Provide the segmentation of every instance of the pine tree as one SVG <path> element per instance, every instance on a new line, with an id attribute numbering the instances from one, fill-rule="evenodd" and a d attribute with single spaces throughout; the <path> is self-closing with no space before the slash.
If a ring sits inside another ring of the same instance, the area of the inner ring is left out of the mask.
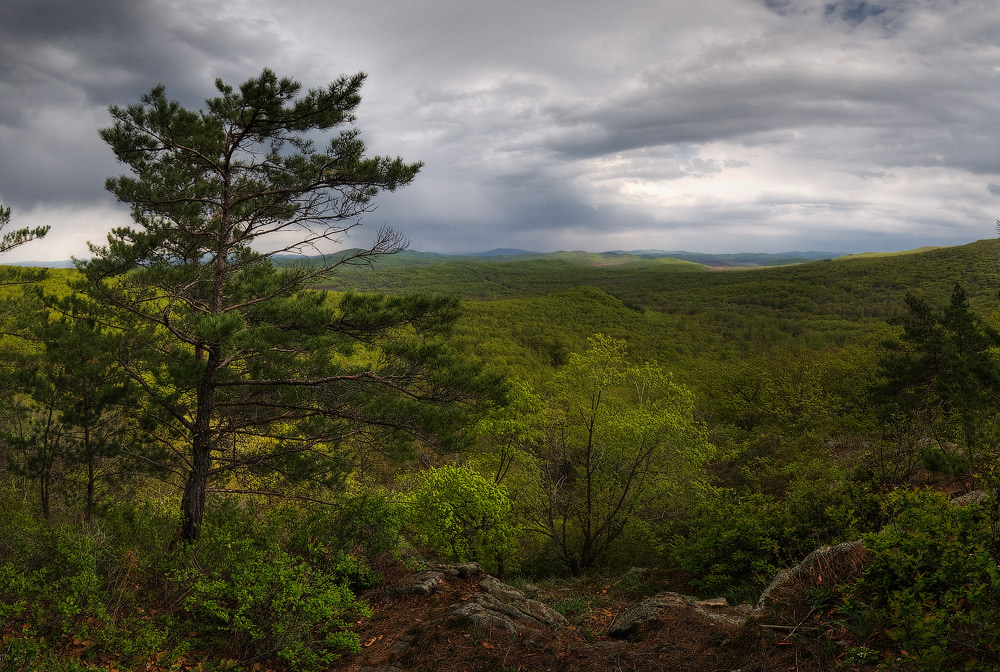
<path id="1" fill-rule="evenodd" d="M 100 134 L 134 175 L 108 179 L 106 186 L 120 201 L 132 205 L 135 227 L 113 230 L 106 246 L 91 246 L 93 260 L 78 264 L 87 281 L 81 287 L 105 313 L 99 318 L 125 333 L 121 368 L 150 401 L 146 423 L 167 454 L 175 453 L 185 474 L 179 541 L 197 538 L 211 481 L 240 469 L 287 478 L 335 478 L 339 471 L 331 451 L 363 425 L 399 434 L 416 431 L 450 437 L 448 417 L 476 392 L 478 370 L 452 357 L 439 336 L 457 313 L 454 301 L 421 297 L 344 296 L 339 302 L 308 288 L 341 266 L 399 250 L 407 244 L 399 234 L 383 227 L 371 249 L 310 258 L 309 263 L 279 264 L 282 255 L 320 249 L 325 243 L 336 243 L 371 210 L 374 195 L 410 184 L 421 166 L 398 158 L 368 157 L 358 131 L 351 126 L 364 76 L 342 77 L 327 86 L 302 93 L 300 84 L 265 70 L 236 89 L 217 80 L 218 95 L 195 113 L 168 99 L 159 85 L 134 106 L 109 108 L 115 123 Z M 314 136 L 339 128 L 323 152 L 315 148 Z"/>

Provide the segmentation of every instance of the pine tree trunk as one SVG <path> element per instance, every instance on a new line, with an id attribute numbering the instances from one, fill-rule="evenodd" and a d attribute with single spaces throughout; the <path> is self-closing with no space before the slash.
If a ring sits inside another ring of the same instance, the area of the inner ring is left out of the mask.
<path id="1" fill-rule="evenodd" d="M 212 456 L 213 441 L 211 420 L 214 412 L 214 383 L 218 360 L 217 350 L 209 350 L 206 360 L 206 370 L 197 391 L 197 413 L 193 429 L 192 444 L 192 467 L 187 479 L 181 504 L 181 524 L 176 541 L 183 543 L 191 542 L 197 539 L 203 518 Z"/>
<path id="2" fill-rule="evenodd" d="M 211 449 L 210 442 L 207 436 L 201 438 L 196 436 L 193 447 L 193 465 L 187 479 L 181 504 L 181 524 L 177 539 L 180 542 L 191 542 L 197 539 L 203 518 L 207 491 L 209 470 L 211 463 Z"/>

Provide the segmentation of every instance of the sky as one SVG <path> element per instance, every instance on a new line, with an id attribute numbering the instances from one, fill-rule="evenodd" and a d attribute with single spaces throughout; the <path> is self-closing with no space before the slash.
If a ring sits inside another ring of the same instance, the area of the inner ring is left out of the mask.
<path id="1" fill-rule="evenodd" d="M 401 230 L 414 250 L 458 253 L 503 248 L 598 251 L 652 249 L 708 252 L 887 251 L 962 244 L 994 236 L 1000 208 L 1000 6 L 996 0 L 505 0 L 228 0 L 1 0 L 0 5 L 0 203 L 12 208 L 12 227 L 51 225 L 48 237 L 8 253 L 3 262 L 88 257 L 87 241 L 102 243 L 111 227 L 130 225 L 129 210 L 104 189 L 105 178 L 126 172 L 97 134 L 110 123 L 108 105 L 129 105 L 157 84 L 188 108 L 200 109 L 215 92 L 216 77 L 236 85 L 268 68 L 315 88 L 359 70 L 368 74 L 356 123 L 371 152 L 426 164 L 411 186 L 383 195 L 344 245 L 363 245 L 379 225 Z"/>

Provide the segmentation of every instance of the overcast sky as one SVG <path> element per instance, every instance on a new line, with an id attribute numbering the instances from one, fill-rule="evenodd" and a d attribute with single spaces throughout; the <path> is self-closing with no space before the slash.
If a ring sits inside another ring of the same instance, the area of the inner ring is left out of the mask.
<path id="1" fill-rule="evenodd" d="M 345 73 L 368 72 L 357 123 L 371 151 L 426 163 L 413 185 L 382 197 L 360 231 L 388 224 L 404 232 L 415 250 L 457 252 L 513 247 L 539 251 L 653 249 L 713 252 L 813 250 L 856 252 L 960 244 L 993 236 L 1000 203 L 1000 7 L 996 0 L 621 0 L 503 0 L 282 0 L 1 0 L 0 5 L 0 202 L 12 208 L 16 226 L 52 225 L 49 237 L 12 252 L 3 261 L 60 259 L 87 255 L 86 241 L 102 242 L 110 227 L 129 224 L 128 211 L 103 189 L 104 178 L 124 172 L 96 132 L 110 123 L 107 106 L 131 104 L 158 83 L 187 107 L 201 108 L 217 77 L 237 85 L 267 67 L 315 88 Z M 360 232 L 348 244 L 367 242 Z"/>

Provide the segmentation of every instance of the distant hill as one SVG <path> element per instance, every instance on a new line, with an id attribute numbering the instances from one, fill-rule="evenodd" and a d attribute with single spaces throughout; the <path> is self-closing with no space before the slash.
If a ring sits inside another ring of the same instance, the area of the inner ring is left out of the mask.
<path id="1" fill-rule="evenodd" d="M 371 259 L 371 265 L 384 269 L 406 266 L 424 266 L 442 263 L 469 262 L 521 262 L 531 260 L 557 260 L 586 265 L 611 266 L 646 263 L 691 263 L 710 268 L 740 268 L 785 266 L 829 259 L 906 255 L 934 250 L 939 248 L 924 247 L 919 249 L 896 252 L 851 254 L 839 252 L 811 251 L 795 251 L 776 253 L 741 253 L 719 254 L 649 249 L 637 250 L 614 250 L 600 253 L 581 251 L 535 252 L 517 248 L 498 248 L 481 252 L 456 254 L 407 250 Z M 286 254 L 275 256 L 278 264 L 315 264 L 322 257 Z M 9 264 L 29 267 L 74 268 L 74 263 L 69 260 L 56 261 L 34 261 Z M 328 259 L 360 252 L 358 247 L 329 254 Z"/>
<path id="2" fill-rule="evenodd" d="M 459 256 L 485 257 L 506 256 L 517 256 L 538 254 L 521 249 L 507 248 L 498 248 L 484 252 L 463 254 L 456 255 Z"/>
<path id="3" fill-rule="evenodd" d="M 587 257 L 599 263 L 627 262 L 627 258 L 648 259 L 662 259 L 666 258 L 697 263 L 705 266 L 716 267 L 780 266 L 841 257 L 847 253 L 818 251 L 798 251 L 775 253 L 746 253 L 716 254 L 682 251 L 648 250 L 615 250 L 598 253 L 575 251 L 562 251 L 551 253 L 533 252 L 521 249 L 500 248 L 485 252 L 453 255 L 453 257 L 494 257 L 569 258 L 581 259 Z"/>
<path id="4" fill-rule="evenodd" d="M 914 254 L 932 251 L 942 249 L 949 249 L 933 246 L 924 247 L 908 250 L 893 252 L 870 252 L 844 255 L 844 258 L 869 258 L 890 257 Z"/>
<path id="5" fill-rule="evenodd" d="M 845 256 L 845 253 L 814 251 L 803 252 L 799 251 L 776 253 L 747 253 L 715 254 L 681 251 L 643 250 L 625 251 L 613 251 L 612 254 L 625 254 L 647 258 L 670 258 L 698 263 L 712 267 L 780 266 L 834 258 Z"/>
<path id="6" fill-rule="evenodd" d="M 436 263 L 521 262 L 532 260 L 559 260 L 578 264 L 604 266 L 650 263 L 690 263 L 712 268 L 731 268 L 784 266 L 846 256 L 842 253 L 812 251 L 806 252 L 714 254 L 694 252 L 651 250 L 592 252 L 569 250 L 546 253 L 513 248 L 498 248 L 483 252 L 463 254 L 450 254 L 405 250 L 392 255 L 386 255 L 373 260 L 374 266 L 385 269 L 403 266 L 422 266 Z M 307 263 L 318 258 L 286 255 L 278 258 L 280 263 L 300 262 Z M 335 254 L 348 255 L 358 252 L 356 247 Z"/>
<path id="7" fill-rule="evenodd" d="M 75 268 L 75 263 L 71 260 L 60 260 L 58 261 L 26 261 L 6 263 L 7 262 L 0 262 L 0 265 L 4 265 L 39 268 Z"/>

